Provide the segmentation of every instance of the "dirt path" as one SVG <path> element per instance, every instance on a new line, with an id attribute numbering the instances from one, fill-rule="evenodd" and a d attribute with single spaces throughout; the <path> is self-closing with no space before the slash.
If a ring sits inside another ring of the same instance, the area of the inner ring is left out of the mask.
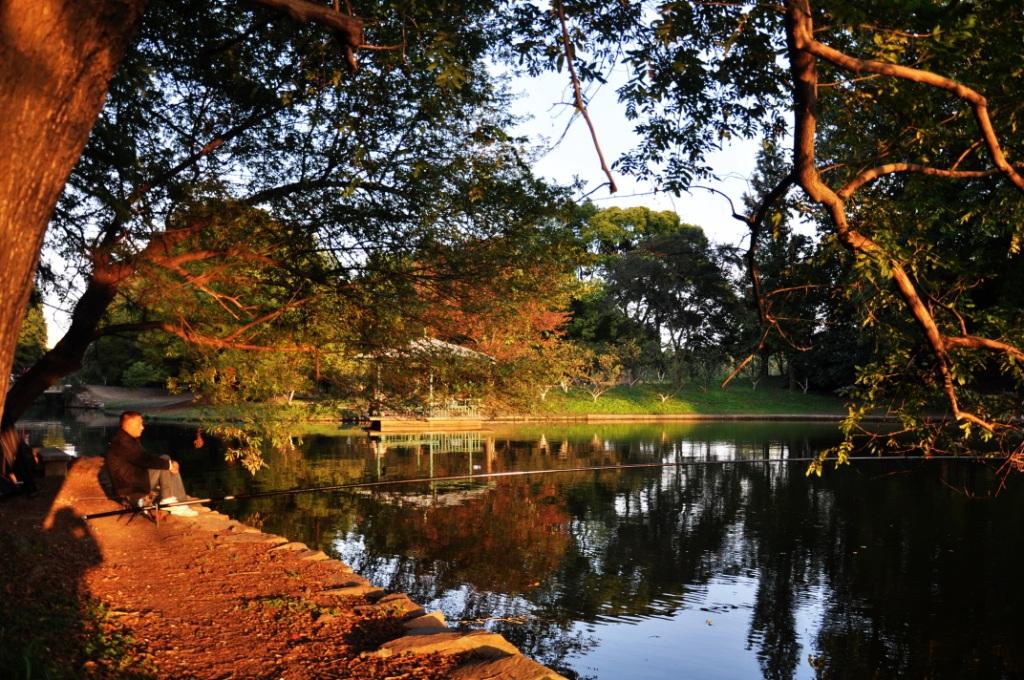
<path id="1" fill-rule="evenodd" d="M 342 564 L 319 552 L 234 522 L 219 513 L 204 511 L 196 518 L 169 517 L 158 525 L 142 518 L 119 517 L 82 521 L 80 515 L 114 508 L 97 483 L 100 458 L 80 459 L 59 489 L 52 478 L 36 498 L 16 498 L 0 504 L 0 577 L 5 585 L 0 666 L 17 675 L 28 665 L 30 677 L 49 677 L 186 678 L 560 678 L 518 654 L 499 636 L 484 633 L 456 634 L 402 595 L 385 595 Z"/>

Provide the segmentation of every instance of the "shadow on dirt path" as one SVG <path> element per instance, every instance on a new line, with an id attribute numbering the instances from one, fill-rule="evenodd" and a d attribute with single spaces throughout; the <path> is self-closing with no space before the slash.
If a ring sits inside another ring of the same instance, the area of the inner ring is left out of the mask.
<path id="1" fill-rule="evenodd" d="M 83 678 L 104 677 L 137 678 L 153 677 L 145 656 L 129 635 L 114 622 L 110 612 L 88 594 L 85 582 L 86 573 L 103 560 L 91 530 L 70 507 L 58 507 L 53 504 L 63 478 L 42 479 L 42 490 L 34 497 L 15 497 L 0 504 L 0 577 L 4 592 L 0 616 L 0 668 L 8 678 Z"/>

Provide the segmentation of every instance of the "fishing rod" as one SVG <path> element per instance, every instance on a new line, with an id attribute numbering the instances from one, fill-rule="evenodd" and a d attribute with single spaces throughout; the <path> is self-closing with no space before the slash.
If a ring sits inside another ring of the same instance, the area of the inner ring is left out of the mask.
<path id="1" fill-rule="evenodd" d="M 115 516 L 147 510 L 155 510 L 173 507 L 306 493 L 327 492 L 401 485 L 501 478 L 573 472 L 595 472 L 673 467 L 724 465 L 750 463 L 772 464 L 809 462 L 816 461 L 818 457 L 801 457 L 797 458 L 762 458 L 719 460 L 698 460 L 694 459 L 666 462 L 633 463 L 599 466 L 589 466 L 535 470 L 507 471 L 484 473 L 472 473 L 434 477 L 424 477 L 307 487 L 220 496 L 216 498 L 200 498 L 163 504 L 159 503 L 81 515 L 82 521 Z M 978 462 L 983 459 L 947 455 L 943 456 L 901 456 L 897 457 L 859 456 L 848 457 L 849 462 L 872 461 L 971 461 Z"/>

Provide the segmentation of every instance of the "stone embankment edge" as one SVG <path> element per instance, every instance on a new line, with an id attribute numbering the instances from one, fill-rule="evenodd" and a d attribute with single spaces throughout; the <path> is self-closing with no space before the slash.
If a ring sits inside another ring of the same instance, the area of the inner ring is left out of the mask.
<path id="1" fill-rule="evenodd" d="M 428 612 L 404 593 L 387 593 L 364 578 L 353 573 L 351 567 L 319 550 L 312 550 L 305 543 L 291 541 L 275 534 L 268 534 L 214 511 L 199 515 L 216 521 L 223 531 L 234 531 L 228 540 L 267 544 L 270 551 L 289 551 L 295 560 L 332 561 L 351 576 L 341 586 L 322 591 L 322 595 L 349 597 L 363 597 L 373 604 L 403 619 L 404 635 L 381 645 L 373 654 L 385 657 L 404 654 L 468 655 L 470 660 L 457 668 L 452 676 L 452 680 L 471 680 L 479 678 L 498 680 L 565 680 L 563 676 L 529 658 L 499 634 L 482 630 L 458 631 L 449 628 L 441 611 Z"/>
<path id="2" fill-rule="evenodd" d="M 387 593 L 353 571 L 350 566 L 300 542 L 294 542 L 282 536 L 265 532 L 201 505 L 192 505 L 200 514 L 193 518 L 176 517 L 166 521 L 188 521 L 201 530 L 209 532 L 213 540 L 234 543 L 258 544 L 273 552 L 287 552 L 291 559 L 303 561 L 322 561 L 334 563 L 345 576 L 338 586 L 320 591 L 321 596 L 362 597 L 375 606 L 403 619 L 404 635 L 381 645 L 376 651 L 366 653 L 385 657 L 404 654 L 466 655 L 469 659 L 453 671 L 452 680 L 566 680 L 563 676 L 527 657 L 501 635 L 483 630 L 459 631 L 449 628 L 441 611 L 428 612 L 404 593 Z M 90 457 L 77 460 L 69 473 L 90 474 L 81 468 L 99 468 L 100 460 Z M 104 493 L 97 480 L 96 493 Z"/>

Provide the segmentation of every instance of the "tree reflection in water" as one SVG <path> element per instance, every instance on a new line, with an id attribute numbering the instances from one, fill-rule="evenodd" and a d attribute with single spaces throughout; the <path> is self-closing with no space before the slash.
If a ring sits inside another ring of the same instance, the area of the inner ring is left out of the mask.
<path id="1" fill-rule="evenodd" d="M 623 627 L 657 619 L 680 625 L 696 617 L 749 617 L 738 639 L 677 633 L 674 663 L 643 668 L 642 677 L 678 678 L 697 651 L 719 658 L 720 676 L 737 675 L 738 663 L 753 663 L 764 677 L 1012 677 L 1024 673 L 1022 599 L 1016 576 L 1024 548 L 1016 523 L 1024 509 L 1016 478 L 997 499 L 973 499 L 959 489 L 986 493 L 993 488 L 992 473 L 975 464 L 865 462 L 814 478 L 804 476 L 805 463 L 750 463 L 571 473 L 392 489 L 390 493 L 320 494 L 253 500 L 226 510 L 267 518 L 266 528 L 335 552 L 376 583 L 443 609 L 449 620 L 483 622 L 543 662 L 576 676 L 638 677 L 639 650 L 632 646 L 612 655 Z M 429 468 L 438 476 L 480 467 L 496 471 L 671 460 L 801 456 L 830 444 L 831 427 L 729 424 L 717 426 L 536 429 L 495 436 L 489 452 L 447 452 L 427 458 L 424 448 L 396 448 L 372 455 L 363 436 L 319 447 L 304 442 L 301 454 L 256 479 L 261 488 L 418 476 Z M 708 592 L 724 579 L 751 585 L 730 602 L 710 602 Z M 596 669 L 588 659 L 599 650 L 606 665 Z"/>

